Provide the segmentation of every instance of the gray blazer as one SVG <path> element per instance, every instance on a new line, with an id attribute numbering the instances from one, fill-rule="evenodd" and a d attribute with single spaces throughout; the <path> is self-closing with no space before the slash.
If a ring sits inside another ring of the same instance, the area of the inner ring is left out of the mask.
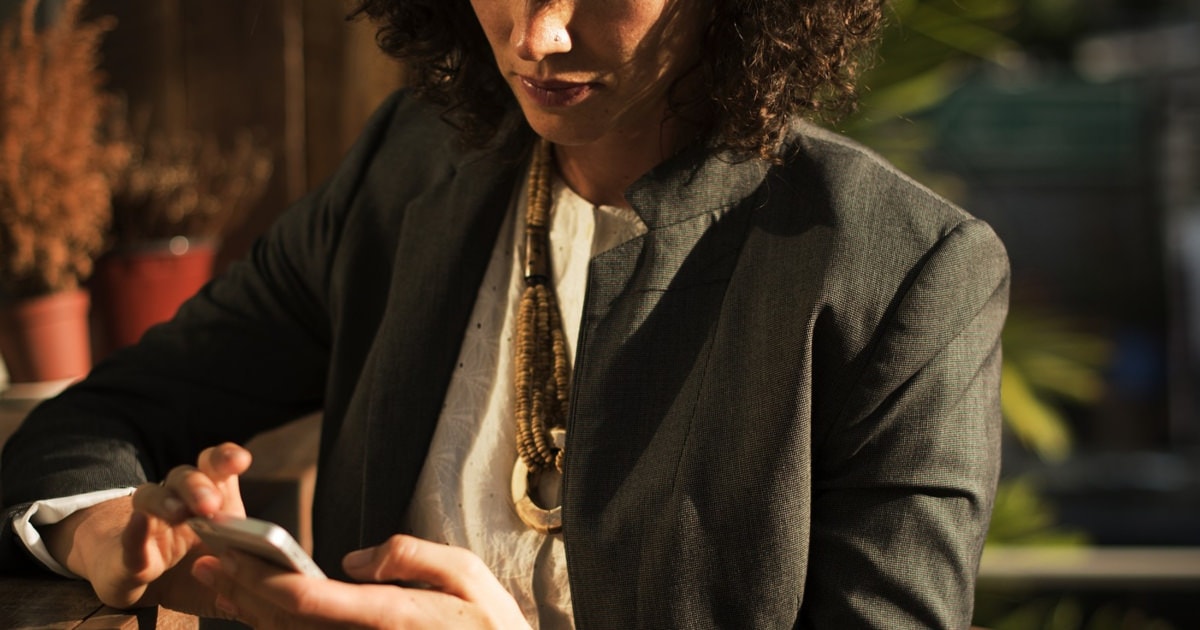
<path id="1" fill-rule="evenodd" d="M 797 122 L 783 163 L 733 162 L 695 150 L 676 156 L 637 182 L 627 195 L 650 232 L 592 260 L 573 381 L 564 486 L 564 537 L 579 628 L 965 627 L 970 619 L 974 581 L 998 473 L 1000 332 L 1007 308 L 1008 266 L 1003 248 L 990 229 L 843 138 Z M 220 440 L 240 440 L 315 409 L 325 410 L 313 520 L 317 561 L 337 577 L 342 555 L 399 531 L 427 449 L 492 245 L 531 146 L 532 134 L 516 117 L 485 150 L 463 150 L 435 109 L 401 92 L 383 105 L 333 178 L 285 214 L 249 254 L 135 346 L 98 365 L 87 380 L 36 410 L 3 452 L 3 502 L 10 514 L 32 500 L 155 479 Z M 0 562 L 12 569 L 28 563 L 6 527 Z"/>

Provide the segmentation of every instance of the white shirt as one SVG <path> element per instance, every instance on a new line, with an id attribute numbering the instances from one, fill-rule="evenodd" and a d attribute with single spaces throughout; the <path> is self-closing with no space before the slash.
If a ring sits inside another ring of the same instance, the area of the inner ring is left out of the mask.
<path id="1" fill-rule="evenodd" d="M 527 185 L 517 195 L 495 246 L 465 335 L 459 358 L 408 515 L 412 535 L 469 549 L 480 557 L 519 604 L 534 629 L 574 628 L 562 535 L 546 536 L 528 528 L 515 513 L 511 493 L 512 470 L 516 460 L 513 373 L 515 322 L 524 285 L 522 266 Z M 549 234 L 553 283 L 563 321 L 569 356 L 573 361 L 581 318 L 590 258 L 647 231 L 639 217 L 631 210 L 590 204 L 556 178 Z"/>

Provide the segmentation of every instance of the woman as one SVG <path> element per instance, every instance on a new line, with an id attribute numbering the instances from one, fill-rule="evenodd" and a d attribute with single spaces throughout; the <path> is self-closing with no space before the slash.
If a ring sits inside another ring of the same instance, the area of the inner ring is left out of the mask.
<path id="1" fill-rule="evenodd" d="M 4 452 L 4 498 L 19 537 L 46 564 L 86 577 L 112 606 L 158 603 L 238 618 L 257 627 L 964 627 L 970 620 L 973 584 L 998 472 L 999 335 L 1008 302 L 1005 251 L 987 226 L 931 194 L 862 149 L 799 119 L 848 106 L 857 55 L 877 29 L 879 1 L 491 0 L 417 2 L 364 0 L 358 10 L 382 22 L 383 47 L 416 63 L 418 91 L 397 94 L 380 109 L 334 178 L 284 216 L 253 252 L 134 348 L 99 366 L 87 380 L 38 409 Z M 284 573 L 242 553 L 209 557 L 183 522 L 188 516 L 242 511 L 236 478 L 249 466 L 249 453 L 232 443 L 205 449 L 194 466 L 179 466 L 203 446 L 238 441 L 318 407 L 324 414 L 314 518 L 315 557 L 334 581 Z M 63 519 L 30 517 L 30 502 L 68 495 L 76 501 Z"/>

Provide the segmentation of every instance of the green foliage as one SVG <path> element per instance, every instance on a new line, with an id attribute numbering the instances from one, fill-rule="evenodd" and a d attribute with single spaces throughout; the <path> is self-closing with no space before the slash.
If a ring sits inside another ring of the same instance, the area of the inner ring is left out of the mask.
<path id="1" fill-rule="evenodd" d="M 1003 28 L 1016 20 L 1018 5 L 1014 0 L 978 0 L 962 3 L 952 0 L 898 0 L 889 5 L 891 12 L 877 55 L 877 62 L 863 78 L 864 89 L 858 113 L 842 122 L 842 130 L 882 153 L 901 168 L 952 198 L 957 186 L 951 181 L 946 181 L 947 187 L 937 186 L 939 178 L 921 168 L 918 154 L 931 144 L 932 134 L 926 126 L 913 121 L 912 117 L 941 103 L 962 81 L 966 74 L 981 63 L 1006 65 L 1020 48 L 1003 33 Z"/>
<path id="2" fill-rule="evenodd" d="M 1072 31 L 1082 6 L 1079 0 L 896 0 L 890 4 L 892 14 L 878 53 L 878 64 L 864 77 L 860 111 L 842 123 L 841 130 L 883 154 L 898 167 L 950 199 L 964 199 L 962 182 L 950 174 L 930 171 L 924 165 L 924 152 L 933 143 L 935 130 L 919 116 L 943 103 L 970 74 L 991 69 L 1016 69 L 1028 62 L 1029 54 L 1016 37 L 1043 38 Z M 1057 316 L 1012 312 L 1004 329 L 1001 403 L 1007 430 L 1028 450 L 1047 463 L 1061 462 L 1072 450 L 1072 430 L 1063 410 L 1070 405 L 1096 405 L 1104 391 L 1103 372 L 1111 358 L 1112 347 L 1104 337 L 1081 330 L 1079 324 Z M 1172 626 L 1122 604 L 1097 604 L 1060 596 L 1038 597 L 1032 591 L 978 592 L 975 622 L 997 630 L 1115 630 L 1119 628 L 1166 630 Z M 987 544 L 1066 547 L 1088 545 L 1086 534 L 1061 527 L 1052 504 L 1039 494 L 1035 481 L 1029 478 L 1003 479 L 995 501 Z"/>
<path id="3" fill-rule="evenodd" d="M 1036 629 L 1053 630 L 1072 630 L 1082 627 L 1083 613 L 1081 606 L 1076 600 L 1069 598 L 1061 599 L 1041 599 L 1032 601 L 1018 608 L 995 625 L 993 630 L 1032 630 Z"/>
<path id="4" fill-rule="evenodd" d="M 1174 626 L 1165 620 L 1153 618 L 1141 610 L 1110 603 L 1091 610 L 1083 601 L 1074 597 L 1041 597 L 1023 601 L 1005 615 L 987 625 L 992 630 L 1172 630 Z"/>
<path id="5" fill-rule="evenodd" d="M 866 89 L 859 115 L 847 123 L 847 133 L 869 137 L 880 131 L 876 127 L 917 113 L 940 103 L 960 84 L 965 73 L 983 61 L 1004 66 L 1020 47 L 1003 34 L 1002 28 L 1016 19 L 1019 6 L 1012 0 L 979 0 L 963 3 L 952 0 L 898 0 L 890 5 L 892 14 L 877 54 L 878 62 L 864 78 Z"/>
<path id="6" fill-rule="evenodd" d="M 1071 321 L 1055 316 L 1036 316 L 1026 313 L 1015 312 L 1010 314 L 1003 335 L 1004 360 L 1002 380 L 1002 409 L 1009 428 L 1022 444 L 1044 460 L 1054 462 L 1062 461 L 1069 455 L 1072 444 L 1070 428 L 1062 412 L 1062 403 L 1095 404 L 1101 396 L 1105 387 L 1101 372 L 1109 363 L 1112 351 L 1107 339 L 1079 330 Z"/>
<path id="7" fill-rule="evenodd" d="M 1057 516 L 1053 507 L 1037 491 L 1035 484 L 1028 478 L 1015 478 L 1002 482 L 997 493 L 991 522 L 987 537 L 987 544 L 1057 546 L 1073 546 L 1087 543 L 1087 536 L 1080 532 L 1065 530 L 1057 524 Z"/>
<path id="8" fill-rule="evenodd" d="M 916 115 L 942 103 L 961 83 L 965 76 L 981 67 L 1003 67 L 1020 63 L 1022 46 L 1008 35 L 1022 18 L 1045 16 L 1066 20 L 1072 17 L 1076 0 L 898 0 L 890 4 L 891 16 L 878 51 L 879 62 L 864 78 L 865 91 L 858 114 L 844 122 L 843 131 L 879 151 L 901 169 L 953 200 L 963 198 L 963 185 L 954 175 L 929 171 L 924 165 L 924 152 L 933 141 L 933 129 Z M 1103 389 L 1101 374 L 1111 352 L 1103 339 L 1076 331 L 1070 323 L 1053 317 L 1036 317 L 1012 313 L 1004 333 L 1005 361 L 1003 367 L 1002 407 L 1010 430 L 1025 447 L 1047 462 L 1063 461 L 1072 448 L 1071 430 L 1061 410 L 1063 402 L 1089 404 L 1097 401 Z"/>

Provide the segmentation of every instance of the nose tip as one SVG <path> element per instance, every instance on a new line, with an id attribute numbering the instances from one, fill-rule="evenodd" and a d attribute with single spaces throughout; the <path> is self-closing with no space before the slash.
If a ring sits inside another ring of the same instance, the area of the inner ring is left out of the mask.
<path id="1" fill-rule="evenodd" d="M 515 29 L 515 47 L 519 58 L 528 61 L 538 61 L 550 55 L 567 52 L 571 49 L 571 38 L 564 20 L 553 11 L 544 9 L 534 12 L 525 19 L 522 28 Z"/>

